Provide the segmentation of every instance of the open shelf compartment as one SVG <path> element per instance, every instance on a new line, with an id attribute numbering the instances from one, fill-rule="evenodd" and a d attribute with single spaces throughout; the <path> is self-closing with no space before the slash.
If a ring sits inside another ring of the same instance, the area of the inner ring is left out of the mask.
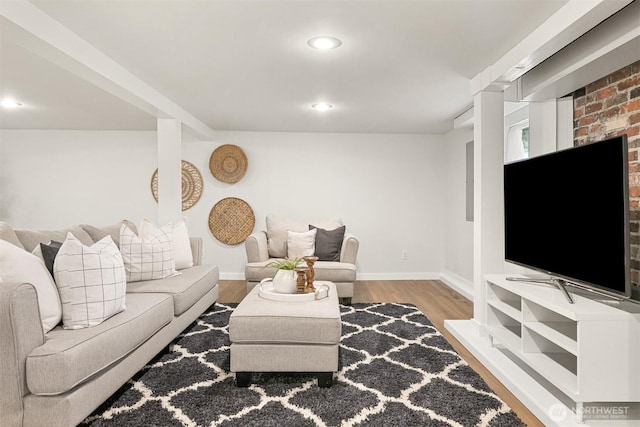
<path id="1" fill-rule="evenodd" d="M 569 352 L 574 355 L 577 355 L 578 347 L 577 339 L 578 335 L 578 322 L 546 308 L 538 304 L 528 300 L 523 300 L 523 322 L 524 326 L 549 340 L 564 350 Z"/>
<path id="2" fill-rule="evenodd" d="M 568 395 L 575 395 L 578 390 L 577 376 L 578 368 L 577 356 L 575 351 L 573 352 L 568 351 L 543 335 L 525 325 L 522 330 L 522 355 L 524 360 L 534 369 Z"/>
<path id="3" fill-rule="evenodd" d="M 491 283 L 488 283 L 487 290 L 487 302 L 491 305 L 495 307 L 517 320 L 521 320 L 522 306 L 522 300 L 520 296 L 503 288 Z"/>
<path id="4" fill-rule="evenodd" d="M 489 334 L 495 339 L 511 350 L 517 351 L 521 351 L 521 342 L 522 326 L 520 322 L 507 315 L 499 309 L 490 306 L 487 315 L 487 329 Z"/>

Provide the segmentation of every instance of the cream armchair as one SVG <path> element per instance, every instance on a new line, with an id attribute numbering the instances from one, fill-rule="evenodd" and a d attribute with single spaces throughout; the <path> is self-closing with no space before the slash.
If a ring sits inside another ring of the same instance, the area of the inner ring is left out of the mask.
<path id="1" fill-rule="evenodd" d="M 277 240 L 274 236 L 274 230 L 290 229 L 295 227 L 286 227 L 292 223 L 284 221 L 284 225 L 280 218 L 269 216 L 267 220 L 267 231 L 260 231 L 252 233 L 245 241 L 245 247 L 248 261 L 245 267 L 245 277 L 247 284 L 247 292 L 254 288 L 262 279 L 274 277 L 277 270 L 272 267 L 266 267 L 269 263 L 275 260 L 284 258 L 280 252 L 274 255 L 273 243 Z M 356 260 L 359 247 L 359 242 L 356 237 L 350 234 L 345 234 L 340 252 L 339 261 L 318 261 L 314 264 L 315 280 L 321 280 L 332 281 L 337 285 L 338 296 L 343 304 L 351 304 L 354 283 L 356 279 Z M 323 221 L 310 222 L 317 225 L 322 228 Z M 269 243 L 269 237 L 271 237 L 271 249 Z M 309 228 L 305 222 L 304 227 Z"/>

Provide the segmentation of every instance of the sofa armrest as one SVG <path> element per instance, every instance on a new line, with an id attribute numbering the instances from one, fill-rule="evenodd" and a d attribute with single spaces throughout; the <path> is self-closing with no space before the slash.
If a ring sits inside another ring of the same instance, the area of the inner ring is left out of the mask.
<path id="1" fill-rule="evenodd" d="M 340 262 L 355 264 L 359 247 L 359 242 L 356 237 L 350 234 L 346 234 L 344 238 L 340 256 Z"/>
<path id="2" fill-rule="evenodd" d="M 199 237 L 190 237 L 190 244 L 192 253 L 193 261 L 193 265 L 196 266 L 201 265 L 203 260 L 203 239 Z"/>
<path id="3" fill-rule="evenodd" d="M 0 410 L 3 426 L 21 426 L 23 418 L 23 397 L 29 393 L 26 383 L 26 358 L 33 350 L 44 343 L 44 336 L 39 311 L 36 290 L 30 283 L 1 283 L 0 290 L 0 378 L 2 378 L 2 391 L 0 395 Z"/>
<path id="4" fill-rule="evenodd" d="M 245 241 L 245 246 L 247 257 L 247 262 L 251 263 L 254 262 L 260 262 L 267 261 L 269 258 L 267 240 L 267 236 L 265 231 L 259 231 L 251 234 Z"/>

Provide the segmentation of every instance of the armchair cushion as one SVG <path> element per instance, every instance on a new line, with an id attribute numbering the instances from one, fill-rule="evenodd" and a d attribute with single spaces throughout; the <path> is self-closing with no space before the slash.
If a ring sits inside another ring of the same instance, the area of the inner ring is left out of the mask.
<path id="1" fill-rule="evenodd" d="M 315 251 L 316 233 L 318 232 L 314 229 L 308 231 L 302 232 L 288 231 L 287 247 L 288 245 L 287 253 L 288 258 L 302 258 L 306 256 L 313 256 Z"/>
<path id="2" fill-rule="evenodd" d="M 288 231 L 302 232 L 309 231 L 308 224 L 313 224 L 317 227 L 323 228 L 327 230 L 333 230 L 343 225 L 341 218 L 333 217 L 328 219 L 308 222 L 299 221 L 273 215 L 268 215 L 266 219 L 268 247 L 268 253 L 271 258 L 284 258 L 288 256 L 287 245 Z"/>
<path id="3" fill-rule="evenodd" d="M 313 225 L 309 225 L 309 228 L 317 230 L 315 241 L 315 254 L 319 259 L 319 261 L 332 261 L 339 262 L 346 227 L 344 225 L 333 230 L 326 230 L 322 228 L 318 228 Z"/>

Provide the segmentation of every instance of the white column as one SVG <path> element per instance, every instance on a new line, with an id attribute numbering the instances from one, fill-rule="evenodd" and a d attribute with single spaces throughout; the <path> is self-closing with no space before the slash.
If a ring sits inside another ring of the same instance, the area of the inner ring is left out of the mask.
<path id="1" fill-rule="evenodd" d="M 485 286 L 483 278 L 485 274 L 502 272 L 504 264 L 503 245 L 503 205 L 504 125 L 504 96 L 502 91 L 483 91 L 474 95 L 474 255 L 474 319 L 481 324 L 486 324 Z"/>
<path id="2" fill-rule="evenodd" d="M 533 157 L 563 149 L 573 147 L 573 101 L 572 97 L 557 99 L 552 99 L 541 102 L 531 102 L 529 107 L 530 111 L 530 157 Z"/>
<path id="3" fill-rule="evenodd" d="M 181 121 L 174 119 L 158 119 L 157 124 L 158 146 L 158 216 L 157 221 L 160 226 L 170 222 L 178 221 L 181 215 L 181 201 L 182 197 L 181 182 Z"/>
<path id="4" fill-rule="evenodd" d="M 557 149 L 559 150 L 574 147 L 574 126 L 573 97 L 569 96 L 563 98 L 557 99 Z"/>
<path id="5" fill-rule="evenodd" d="M 529 140 L 530 146 L 529 157 L 533 157 L 552 152 L 557 151 L 557 103 L 556 98 L 541 102 L 531 102 L 529 106 L 529 113 L 530 117 L 529 124 L 530 129 Z"/>

